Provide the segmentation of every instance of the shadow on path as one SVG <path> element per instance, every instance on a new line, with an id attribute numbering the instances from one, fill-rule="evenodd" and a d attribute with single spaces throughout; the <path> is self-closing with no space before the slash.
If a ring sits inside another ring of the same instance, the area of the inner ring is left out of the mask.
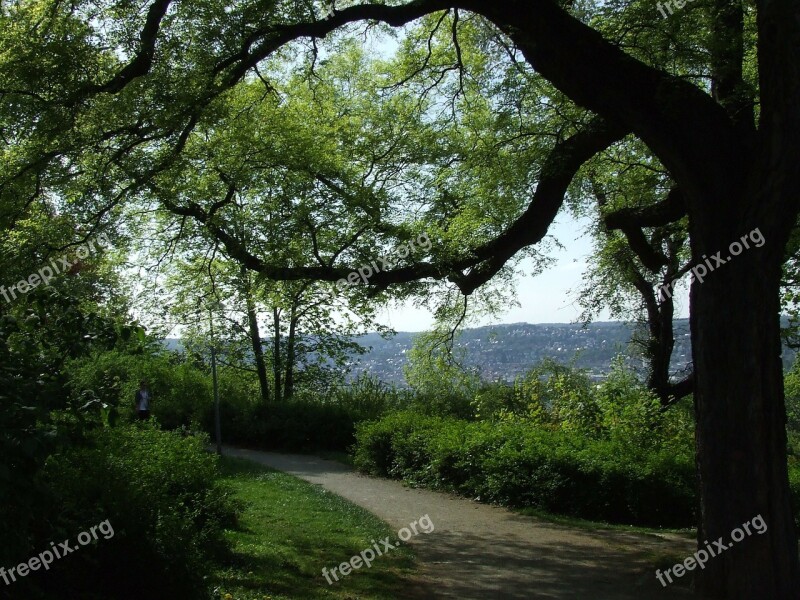
<path id="1" fill-rule="evenodd" d="M 470 600 L 576 599 L 609 600 L 674 600 L 692 598 L 685 581 L 664 588 L 657 582 L 651 561 L 654 553 L 670 553 L 685 557 L 694 552 L 694 542 L 674 536 L 632 533 L 612 530 L 590 531 L 554 524 L 517 514 L 501 507 L 486 505 L 443 493 L 405 487 L 401 482 L 364 476 L 343 464 L 311 456 L 273 453 L 227 448 L 224 454 L 248 459 L 317 484 L 369 510 L 398 530 L 427 514 L 436 528 L 432 533 L 413 536 L 410 541 L 420 561 L 419 578 L 409 588 L 406 598 L 456 598 Z"/>

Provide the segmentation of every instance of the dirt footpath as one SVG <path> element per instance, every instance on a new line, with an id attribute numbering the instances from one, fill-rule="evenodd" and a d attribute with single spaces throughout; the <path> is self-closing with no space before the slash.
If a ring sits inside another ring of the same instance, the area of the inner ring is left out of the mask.
<path id="1" fill-rule="evenodd" d="M 281 454 L 226 448 L 227 455 L 250 459 L 319 485 L 365 508 L 398 530 L 428 514 L 435 527 L 433 533 L 414 536 L 410 541 L 420 561 L 419 575 L 409 589 L 408 598 L 452 598 L 482 600 L 576 599 L 609 600 L 666 600 L 691 598 L 688 588 L 673 584 L 663 589 L 656 579 L 652 561 L 654 555 L 666 553 L 687 556 L 694 552 L 694 542 L 674 535 L 656 535 L 610 531 L 588 531 L 521 516 L 503 508 L 485 505 L 444 493 L 408 488 L 400 482 L 364 476 L 339 463 L 310 456 Z"/>

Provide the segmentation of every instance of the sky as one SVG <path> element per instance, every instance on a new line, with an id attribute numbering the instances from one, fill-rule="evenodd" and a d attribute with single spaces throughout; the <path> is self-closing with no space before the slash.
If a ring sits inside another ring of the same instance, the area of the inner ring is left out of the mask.
<path id="1" fill-rule="evenodd" d="M 551 254 L 557 262 L 537 276 L 531 276 L 530 263 L 523 262 L 521 270 L 525 275 L 517 281 L 517 295 L 520 306 L 513 306 L 497 319 L 487 319 L 469 324 L 473 327 L 504 323 L 565 323 L 576 322 L 582 311 L 576 300 L 591 253 L 592 246 L 590 236 L 587 232 L 588 221 L 575 219 L 562 212 L 552 227 L 550 232 L 565 248 L 554 248 Z M 434 321 L 431 313 L 424 309 L 420 309 L 409 303 L 398 307 L 385 309 L 379 319 L 381 323 L 398 331 L 415 332 L 430 329 Z M 688 291 L 680 286 L 676 291 L 676 318 L 688 317 Z M 608 313 L 604 312 L 595 321 L 610 320 Z"/>

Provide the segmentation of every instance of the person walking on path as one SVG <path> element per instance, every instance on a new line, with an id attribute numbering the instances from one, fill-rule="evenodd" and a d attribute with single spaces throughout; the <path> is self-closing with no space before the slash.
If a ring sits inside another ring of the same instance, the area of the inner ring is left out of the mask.
<path id="1" fill-rule="evenodd" d="M 147 420 L 150 416 L 150 405 L 152 397 L 146 380 L 140 381 L 140 386 L 135 395 L 135 405 L 139 420 Z"/>

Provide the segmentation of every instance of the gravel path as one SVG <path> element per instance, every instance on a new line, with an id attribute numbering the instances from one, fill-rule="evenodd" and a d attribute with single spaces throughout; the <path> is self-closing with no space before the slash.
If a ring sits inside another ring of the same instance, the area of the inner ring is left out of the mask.
<path id="1" fill-rule="evenodd" d="M 610 530 L 592 531 L 554 524 L 516 514 L 504 508 L 482 504 L 448 494 L 406 487 L 400 482 L 364 476 L 337 462 L 304 455 L 281 454 L 226 448 L 227 455 L 249 459 L 319 485 L 369 510 L 398 531 L 427 514 L 435 527 L 433 533 L 414 536 L 410 541 L 419 559 L 418 577 L 409 585 L 407 598 L 456 598 L 469 600 L 590 599 L 595 600 L 685 599 L 691 597 L 686 580 L 663 589 L 656 579 L 652 563 L 654 555 L 669 553 L 684 557 L 694 552 L 694 543 L 678 536 L 631 533 Z"/>

